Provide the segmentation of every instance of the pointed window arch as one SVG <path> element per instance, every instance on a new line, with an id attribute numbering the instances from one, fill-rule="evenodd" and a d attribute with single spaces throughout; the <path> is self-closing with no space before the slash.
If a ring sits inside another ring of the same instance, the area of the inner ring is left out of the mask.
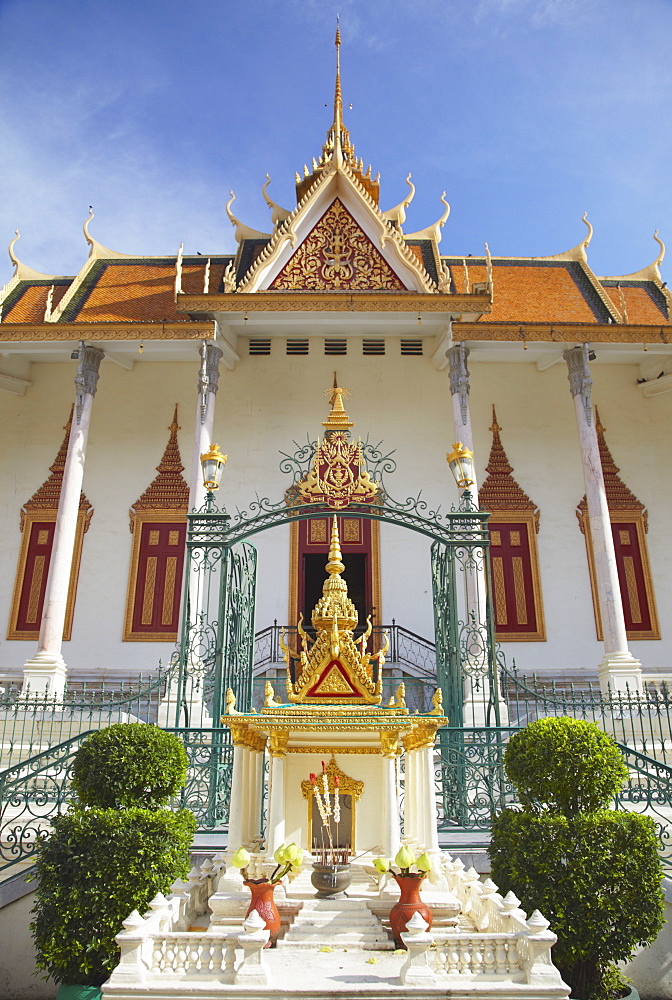
<path id="1" fill-rule="evenodd" d="M 606 441 L 605 432 L 596 407 L 596 429 L 610 517 L 627 637 L 631 640 L 661 638 L 646 541 L 648 529 L 648 511 L 622 481 Z M 597 639 L 603 638 L 591 535 L 588 529 L 589 519 L 585 494 L 576 511 L 581 531 L 585 538 L 595 618 Z"/>
<path id="2" fill-rule="evenodd" d="M 186 536 L 186 517 L 189 499 L 189 487 L 182 475 L 183 469 L 177 439 L 178 424 L 176 405 L 167 448 L 157 469 L 158 475 L 130 510 L 130 527 L 133 539 L 123 638 L 126 641 L 173 641 L 177 638 Z"/>
<path id="3" fill-rule="evenodd" d="M 513 471 L 501 442 L 500 431 L 493 404 L 492 445 L 487 469 L 488 475 L 479 491 L 479 506 L 492 514 L 488 522 L 490 537 L 490 580 L 495 617 L 497 640 L 502 641 L 546 641 L 536 538 L 539 527 L 539 510 L 513 477 Z"/>
<path id="4" fill-rule="evenodd" d="M 11 640 L 38 640 L 47 578 L 51 559 L 55 528 L 72 419 L 71 409 L 62 443 L 54 462 L 50 467 L 50 475 L 20 511 L 20 526 L 22 537 L 7 635 Z M 82 491 L 80 495 L 63 634 L 64 641 L 71 639 L 76 594 L 84 535 L 88 529 L 93 512 L 93 508 Z"/>

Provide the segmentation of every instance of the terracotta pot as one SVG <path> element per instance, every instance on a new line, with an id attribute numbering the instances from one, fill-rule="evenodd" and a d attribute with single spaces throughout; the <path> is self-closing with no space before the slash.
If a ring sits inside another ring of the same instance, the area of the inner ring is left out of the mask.
<path id="1" fill-rule="evenodd" d="M 249 879 L 244 881 L 244 885 L 250 889 L 252 899 L 246 915 L 247 917 L 255 909 L 265 921 L 266 926 L 270 933 L 269 943 L 265 947 L 270 947 L 275 945 L 281 925 L 280 915 L 274 900 L 274 894 L 275 884 L 271 883 L 266 879 Z"/>
<path id="2" fill-rule="evenodd" d="M 425 875 L 421 873 L 397 874 L 392 873 L 400 889 L 400 900 L 392 907 L 389 917 L 396 948 L 406 948 L 400 936 L 405 930 L 408 922 L 417 911 L 431 928 L 432 924 L 432 916 L 431 911 L 427 905 L 423 903 L 420 897 L 420 888 Z"/>
<path id="3" fill-rule="evenodd" d="M 350 864 L 340 865 L 323 865 L 314 863 L 311 875 L 311 882 L 315 889 L 317 898 L 327 898 L 343 892 L 349 887 L 352 879 Z"/>

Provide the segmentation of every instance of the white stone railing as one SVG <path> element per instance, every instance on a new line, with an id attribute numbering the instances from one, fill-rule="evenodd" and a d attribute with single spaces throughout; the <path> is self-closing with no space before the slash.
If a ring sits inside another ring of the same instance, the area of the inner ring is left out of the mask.
<path id="1" fill-rule="evenodd" d="M 255 910 L 235 929 L 218 925 L 190 930 L 194 921 L 207 912 L 209 896 L 217 890 L 219 881 L 225 870 L 222 855 L 216 855 L 213 860 L 207 859 L 199 868 L 192 868 L 186 880 L 174 883 L 171 895 L 167 898 L 158 892 L 144 917 L 135 909 L 123 923 L 124 930 L 116 936 L 120 949 L 120 962 L 103 988 L 103 997 L 114 997 L 117 986 L 123 991 L 133 984 L 159 983 L 177 979 L 184 983 L 207 983 L 209 987 L 240 984 L 270 986 L 270 978 L 262 950 L 270 937 L 264 921 Z"/>
<path id="2" fill-rule="evenodd" d="M 490 980 L 507 979 L 540 986 L 556 987 L 564 985 L 558 971 L 552 963 L 551 948 L 557 941 L 557 936 L 548 930 L 549 923 L 536 909 L 528 919 L 517 898 L 511 891 L 503 898 L 491 880 L 481 882 L 477 872 L 472 868 L 466 871 L 462 862 L 443 855 L 441 871 L 447 887 L 461 903 L 461 913 L 473 922 L 476 931 L 447 930 L 430 935 L 434 954 L 433 969 L 441 979 L 466 976 Z"/>

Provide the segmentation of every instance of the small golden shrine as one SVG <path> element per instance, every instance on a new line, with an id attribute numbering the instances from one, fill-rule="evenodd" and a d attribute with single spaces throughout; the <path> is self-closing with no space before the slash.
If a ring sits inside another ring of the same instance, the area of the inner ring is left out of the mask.
<path id="1" fill-rule="evenodd" d="M 229 690 L 222 722 L 230 728 L 235 748 L 230 808 L 229 849 L 234 850 L 241 844 L 256 846 L 264 839 L 269 854 L 290 840 L 312 851 L 315 846 L 315 804 L 312 777 L 321 772 L 332 791 L 335 776 L 343 793 L 343 827 L 336 836 L 355 853 L 382 851 L 393 857 L 400 843 L 400 755 L 406 754 L 405 783 L 405 836 L 424 849 L 438 850 L 433 752 L 437 729 L 447 724 L 440 691 L 436 691 L 431 712 L 411 714 L 406 706 L 404 684 L 400 684 L 387 705 L 382 705 L 382 670 L 388 645 L 375 655 L 366 650 L 371 630 L 370 617 L 361 639 L 353 639 L 359 616 L 348 595 L 338 533 L 338 519 L 334 516 L 323 593 L 311 614 L 316 636 L 312 641 L 299 621 L 301 652 L 297 654 L 281 643 L 287 668 L 287 702 L 278 702 L 272 684 L 267 681 L 262 712 L 238 713 L 235 707 L 235 693 Z M 271 758 L 266 837 L 259 830 L 263 784 L 263 753 L 267 748 Z"/>

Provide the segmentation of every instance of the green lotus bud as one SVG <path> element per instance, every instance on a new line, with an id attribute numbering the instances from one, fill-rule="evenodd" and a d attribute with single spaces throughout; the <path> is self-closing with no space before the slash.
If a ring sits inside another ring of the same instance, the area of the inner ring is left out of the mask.
<path id="1" fill-rule="evenodd" d="M 236 868 L 241 869 L 247 866 L 251 859 L 250 853 L 241 845 L 234 854 L 232 858 L 232 863 Z"/>
<path id="2" fill-rule="evenodd" d="M 389 859 L 380 857 L 374 860 L 373 863 L 374 866 L 379 873 L 383 874 L 389 871 L 390 865 Z"/>
<path id="3" fill-rule="evenodd" d="M 281 845 L 274 853 L 273 857 L 277 864 L 285 864 L 287 859 L 286 860 L 287 845 Z"/>
<path id="4" fill-rule="evenodd" d="M 304 853 L 303 849 L 298 848 L 292 853 L 291 864 L 293 869 L 299 869 L 303 863 Z"/>
<path id="5" fill-rule="evenodd" d="M 416 865 L 419 871 L 423 872 L 427 872 L 433 869 L 432 859 L 428 856 L 427 852 L 424 852 L 416 861 Z"/>
<path id="6" fill-rule="evenodd" d="M 402 846 L 395 857 L 395 862 L 398 867 L 402 869 L 409 869 L 416 861 L 415 856 L 411 850 L 406 846 Z"/>

